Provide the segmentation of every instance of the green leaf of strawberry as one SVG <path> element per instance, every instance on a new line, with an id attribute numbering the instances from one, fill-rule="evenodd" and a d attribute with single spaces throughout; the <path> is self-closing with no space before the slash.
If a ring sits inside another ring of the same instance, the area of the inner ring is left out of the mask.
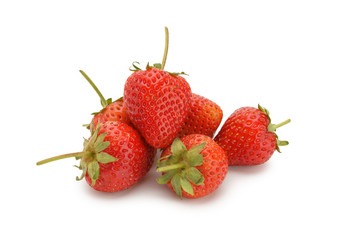
<path id="1" fill-rule="evenodd" d="M 97 161 L 101 163 L 108 163 L 112 162 L 117 161 L 117 159 L 109 154 L 104 152 L 101 152 L 97 154 Z"/>
<path id="2" fill-rule="evenodd" d="M 92 185 L 95 185 L 95 183 L 99 176 L 99 172 L 100 168 L 98 162 L 96 161 L 91 161 L 88 165 L 88 173 L 90 177 L 92 180 Z"/>
<path id="3" fill-rule="evenodd" d="M 185 174 L 189 180 L 190 181 L 194 184 L 197 185 L 202 185 L 204 181 L 204 177 L 203 176 L 197 168 L 192 167 L 192 168 L 187 169 Z"/>
<path id="4" fill-rule="evenodd" d="M 171 184 L 175 192 L 179 197 L 181 200 L 182 198 L 182 194 L 181 181 L 180 183 L 181 179 L 181 178 L 180 174 L 176 174 L 171 180 Z"/>
<path id="5" fill-rule="evenodd" d="M 200 153 L 199 155 L 197 155 L 193 157 L 189 158 L 189 165 L 192 166 L 201 166 L 203 163 L 203 157 Z"/>
<path id="6" fill-rule="evenodd" d="M 175 175 L 176 174 L 181 170 L 178 169 L 173 169 L 175 170 L 170 170 L 163 175 L 157 179 L 157 182 L 160 184 L 165 184 L 169 182 Z"/>
<path id="7" fill-rule="evenodd" d="M 181 154 L 186 152 L 187 150 L 185 146 L 180 140 L 179 138 L 176 138 L 172 144 L 171 147 L 171 151 L 173 154 L 173 156 L 177 156 L 181 155 Z"/>
<path id="8" fill-rule="evenodd" d="M 136 61 L 135 60 L 132 64 L 133 69 L 132 70 L 130 66 L 129 70 L 134 72 L 137 71 L 141 71 L 142 69 L 136 65 L 140 65 L 140 63 Z"/>
<path id="9" fill-rule="evenodd" d="M 203 161 L 203 156 L 199 153 L 206 147 L 206 141 L 194 146 L 188 151 L 186 147 L 180 139 L 176 138 L 173 142 L 171 146 L 171 150 L 172 154 L 166 156 L 167 160 L 158 161 L 158 172 L 167 172 L 156 181 L 161 184 L 167 184 L 170 180 L 174 190 L 179 197 L 182 198 L 182 189 L 189 194 L 193 195 L 193 190 L 192 186 L 189 181 L 196 185 L 202 184 L 204 179 L 202 175 L 194 166 L 198 166 L 202 165 Z"/>
<path id="10" fill-rule="evenodd" d="M 192 195 L 194 194 L 194 191 L 192 186 L 188 179 L 183 176 L 180 179 L 180 185 L 183 190 L 189 194 Z"/>
<path id="11" fill-rule="evenodd" d="M 199 154 L 201 153 L 200 152 L 205 148 L 206 144 L 206 142 L 204 142 L 202 143 L 194 146 L 187 152 L 187 156 L 190 160 L 191 159 L 198 156 L 203 156 Z M 181 145 L 183 146 L 185 150 L 186 148 L 184 144 Z M 179 141 L 181 142 L 180 139 Z M 192 164 L 191 166 L 193 166 Z"/>
<path id="12" fill-rule="evenodd" d="M 166 184 L 173 189 L 180 199 L 184 196 L 191 198 L 196 198 L 204 196 L 214 191 L 222 182 L 227 172 L 228 162 L 226 154 L 220 146 L 212 139 L 210 137 L 198 134 L 194 134 L 192 135 L 188 135 L 180 139 L 175 139 L 172 144 L 172 145 L 166 148 L 157 164 L 157 172 L 162 172 L 163 175 L 156 180 L 160 184 Z"/>

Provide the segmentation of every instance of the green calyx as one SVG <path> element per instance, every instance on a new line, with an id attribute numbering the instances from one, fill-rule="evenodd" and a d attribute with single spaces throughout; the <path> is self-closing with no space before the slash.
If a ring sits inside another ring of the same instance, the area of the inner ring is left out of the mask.
<path id="1" fill-rule="evenodd" d="M 174 190 L 181 200 L 182 198 L 182 190 L 191 195 L 194 195 L 193 188 L 191 183 L 197 185 L 203 185 L 204 179 L 203 174 L 195 167 L 203 165 L 203 155 L 199 153 L 205 148 L 207 142 L 204 142 L 194 146 L 189 150 L 184 145 L 179 138 L 176 138 L 171 146 L 171 154 L 167 156 L 160 158 L 157 162 L 157 172 L 161 172 L 166 173 L 157 179 L 158 184 L 166 184 L 170 181 Z"/>
<path id="2" fill-rule="evenodd" d="M 130 66 L 129 70 L 135 72 L 140 71 L 144 71 L 138 66 L 136 65 L 140 65 L 140 63 L 136 61 L 132 63 L 132 69 Z M 146 71 L 147 70 L 154 68 L 160 69 L 162 68 L 160 63 L 157 63 L 152 66 L 149 65 L 149 63 L 147 63 L 146 67 Z M 166 72 L 173 76 L 186 75 L 188 76 L 188 74 L 184 72 L 172 72 L 164 71 Z"/>
<path id="3" fill-rule="evenodd" d="M 278 139 L 278 135 L 275 133 L 278 128 L 283 126 L 289 123 L 292 120 L 288 119 L 285 121 L 278 124 L 275 124 L 271 123 L 271 120 L 269 111 L 265 108 L 261 106 L 258 103 L 258 109 L 265 113 L 269 119 L 270 122 L 267 129 L 268 131 L 274 133 L 276 137 L 276 149 L 279 153 L 280 151 L 279 145 L 280 146 L 285 146 L 289 144 L 289 142 L 287 141 L 283 141 Z"/>
<path id="4" fill-rule="evenodd" d="M 146 70 L 148 70 L 152 68 L 155 68 L 163 70 L 165 66 L 167 58 L 169 45 L 169 32 L 167 27 L 165 27 L 165 47 L 163 56 L 162 63 L 156 63 L 151 66 L 147 62 Z M 136 65 L 140 65 L 140 63 L 135 61 L 135 62 L 132 63 L 132 69 L 130 66 L 129 70 L 134 72 L 138 71 L 142 71 L 142 69 Z M 188 75 L 184 72 L 169 72 L 165 71 L 171 75 L 175 76 L 182 75 Z"/>
<path id="5" fill-rule="evenodd" d="M 97 128 L 92 133 L 90 139 L 85 139 L 84 144 L 84 151 L 80 152 L 65 154 L 50 158 L 37 162 L 37 165 L 41 165 L 47 163 L 62 159 L 74 157 L 77 160 L 81 159 L 79 166 L 74 166 L 83 171 L 81 176 L 76 178 L 77 181 L 82 180 L 85 176 L 87 172 L 92 181 L 92 185 L 94 185 L 99 176 L 100 170 L 99 163 L 108 163 L 113 162 L 118 160 L 118 159 L 102 151 L 106 149 L 110 145 L 110 141 L 103 141 L 107 133 L 103 133 L 98 136 L 100 128 L 100 124 L 97 124 Z"/>

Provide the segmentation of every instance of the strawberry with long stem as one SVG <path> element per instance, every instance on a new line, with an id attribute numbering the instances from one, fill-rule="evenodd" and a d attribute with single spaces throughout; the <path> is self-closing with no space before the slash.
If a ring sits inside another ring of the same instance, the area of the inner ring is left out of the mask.
<path id="1" fill-rule="evenodd" d="M 190 109 L 191 94 L 191 90 L 189 85 L 183 77 L 178 73 L 171 73 L 164 70 L 167 58 L 169 38 L 168 29 L 165 27 L 165 48 L 162 63 L 153 64 L 153 66 L 147 65 L 146 70 L 142 70 L 133 63 L 134 73 L 126 80 L 124 91 L 124 101 L 127 108 L 127 112 L 132 123 L 150 145 L 156 148 L 164 148 L 170 145 L 176 137 L 178 133 L 183 126 L 187 115 Z"/>
<path id="2" fill-rule="evenodd" d="M 113 102 L 111 98 L 105 99 L 101 92 L 95 84 L 90 78 L 84 71 L 80 70 L 80 72 L 92 87 L 98 95 L 100 99 L 100 101 L 102 108 L 99 112 L 95 112 L 91 114 L 94 115 L 94 116 L 90 124 L 84 126 L 88 126 L 90 128 L 96 127 L 96 125 L 100 120 L 100 122 L 111 121 L 117 121 L 125 123 L 131 126 L 131 123 L 127 113 L 123 98 L 123 97 L 120 98 L 114 101 Z"/>
<path id="3" fill-rule="evenodd" d="M 85 178 L 88 184 L 96 190 L 106 192 L 114 192 L 124 190 L 132 186 L 140 180 L 149 170 L 153 162 L 156 150 L 147 144 L 136 130 L 126 124 L 112 121 L 108 121 L 103 123 L 98 123 L 96 128 L 92 133 L 90 139 L 85 139 L 83 151 L 79 152 L 65 154 L 50 158 L 37 162 L 37 166 L 62 159 L 75 157 L 77 160 L 80 159 L 80 165 L 76 167 L 83 171 L 81 176 L 76 178 L 77 181 Z"/>

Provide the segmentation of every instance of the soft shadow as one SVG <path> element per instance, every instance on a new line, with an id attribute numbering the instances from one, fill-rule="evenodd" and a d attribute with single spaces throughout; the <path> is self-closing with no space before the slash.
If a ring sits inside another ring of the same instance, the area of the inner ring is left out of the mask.
<path id="1" fill-rule="evenodd" d="M 220 201 L 219 199 L 223 198 L 221 197 L 226 197 L 225 191 L 226 185 L 225 187 L 224 181 L 216 190 L 208 195 L 205 196 L 197 199 L 192 199 L 184 198 L 183 201 L 192 205 L 196 207 L 201 205 L 201 206 L 215 202 Z"/>

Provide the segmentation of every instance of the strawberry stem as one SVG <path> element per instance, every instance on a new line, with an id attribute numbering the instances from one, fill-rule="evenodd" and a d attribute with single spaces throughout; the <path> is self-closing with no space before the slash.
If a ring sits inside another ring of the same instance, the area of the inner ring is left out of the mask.
<path id="1" fill-rule="evenodd" d="M 289 123 L 290 123 L 290 121 L 292 120 L 288 119 L 287 120 L 278 124 L 269 124 L 268 127 L 268 131 L 271 132 L 275 132 L 277 128 L 281 127 Z"/>
<path id="2" fill-rule="evenodd" d="M 167 57 L 168 52 L 169 40 L 169 32 L 167 27 L 165 27 L 165 48 L 162 62 L 161 66 L 161 70 L 164 70 L 165 65 Z"/>
<path id="3" fill-rule="evenodd" d="M 77 152 L 73 153 L 65 154 L 53 157 L 37 162 L 36 165 L 40 165 L 44 164 L 58 160 L 67 158 L 76 157 L 82 157 L 86 154 L 83 152 Z"/>
<path id="4" fill-rule="evenodd" d="M 184 162 L 180 162 L 180 163 L 170 165 L 158 168 L 157 169 L 156 171 L 159 172 L 166 172 L 172 170 L 178 169 L 186 167 L 186 164 Z"/>
<path id="5" fill-rule="evenodd" d="M 290 121 L 292 120 L 288 119 L 287 120 L 279 124 L 277 124 L 275 125 L 275 129 L 285 125 L 289 123 L 290 123 Z"/>
<path id="6" fill-rule="evenodd" d="M 277 140 L 277 145 L 280 146 L 285 146 L 289 144 L 289 143 L 290 142 L 286 141 Z"/>
<path id="7" fill-rule="evenodd" d="M 104 109 L 108 104 L 104 97 L 100 91 L 94 83 L 88 76 L 84 71 L 80 70 L 79 70 L 80 72 L 93 88 L 96 92 L 100 98 L 101 104 Z"/>

